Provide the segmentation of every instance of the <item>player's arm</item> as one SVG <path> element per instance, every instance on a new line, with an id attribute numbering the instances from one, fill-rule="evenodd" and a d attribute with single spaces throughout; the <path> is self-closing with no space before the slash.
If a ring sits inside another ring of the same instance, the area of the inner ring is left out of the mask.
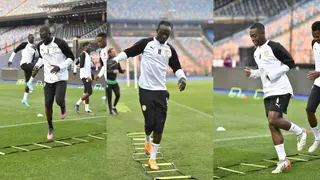
<path id="1" fill-rule="evenodd" d="M 268 45 L 271 47 L 274 54 L 276 58 L 282 62 L 282 64 L 279 69 L 275 69 L 271 72 L 268 72 L 267 77 L 270 81 L 272 81 L 282 76 L 295 66 L 295 63 L 292 57 L 288 51 L 279 43 L 271 42 L 270 41 Z"/>
<path id="2" fill-rule="evenodd" d="M 106 65 L 107 67 L 106 62 L 105 64 L 101 58 L 100 56 L 100 61 L 101 69 L 99 73 L 97 73 L 99 74 L 95 76 L 96 81 L 97 80 L 103 76 L 106 70 Z"/>
<path id="3" fill-rule="evenodd" d="M 66 60 L 62 63 L 57 66 L 60 68 L 60 70 L 66 68 L 71 65 L 74 61 L 74 56 L 70 48 L 67 43 L 63 40 L 58 39 L 60 40 L 57 43 L 62 52 L 66 57 Z"/>
<path id="4" fill-rule="evenodd" d="M 183 91 L 185 89 L 186 85 L 186 81 L 187 79 L 184 72 L 181 67 L 181 65 L 179 61 L 178 56 L 174 48 L 170 45 L 170 47 L 172 54 L 169 60 L 169 65 L 178 79 L 179 79 L 178 83 L 180 91 Z"/>
<path id="5" fill-rule="evenodd" d="M 40 46 L 42 43 L 41 41 L 39 44 L 38 42 L 37 48 L 38 54 L 39 52 L 39 57 L 37 62 L 34 67 L 34 71 L 38 71 L 40 67 L 44 64 L 43 61 L 40 50 Z"/>
<path id="6" fill-rule="evenodd" d="M 320 71 L 309 71 L 307 75 L 307 79 L 312 80 L 314 80 L 318 78 L 319 76 L 320 78 Z M 311 46 L 312 44 L 312 49 L 317 53 L 315 54 L 320 54 L 320 41 L 313 40 Z M 313 47 L 316 46 L 318 47 Z M 315 44 L 316 43 L 318 44 Z"/>
<path id="7" fill-rule="evenodd" d="M 28 43 L 26 42 L 21 43 L 18 47 L 15 48 L 10 57 L 8 61 L 8 63 L 9 67 L 12 63 L 14 56 L 15 58 L 16 53 L 17 53 L 22 50 L 26 47 Z"/>
<path id="8" fill-rule="evenodd" d="M 119 73 L 125 73 L 125 70 L 123 70 L 119 62 L 118 64 L 118 69 Z"/>
<path id="9" fill-rule="evenodd" d="M 248 67 L 246 67 L 244 71 L 246 72 L 247 76 L 248 77 L 254 79 L 256 79 L 260 77 L 260 71 L 259 71 L 257 66 L 257 69 L 254 70 Z"/>
<path id="10" fill-rule="evenodd" d="M 153 40 L 153 38 L 145 38 L 143 39 L 142 39 L 137 42 L 132 46 L 131 47 L 126 49 L 113 59 L 114 60 L 118 63 L 119 61 L 126 60 L 130 57 L 134 57 L 142 53 L 145 47 L 148 43 L 149 42 Z"/>

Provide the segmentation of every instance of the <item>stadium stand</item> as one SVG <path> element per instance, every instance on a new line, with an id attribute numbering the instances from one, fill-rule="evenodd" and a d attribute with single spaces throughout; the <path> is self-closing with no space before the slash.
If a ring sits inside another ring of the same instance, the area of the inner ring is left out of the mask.
<path id="1" fill-rule="evenodd" d="M 212 16 L 213 4 L 208 2 L 213 2 L 210 0 L 199 1 L 195 0 L 188 0 L 186 3 L 186 0 L 172 0 L 168 1 L 162 0 L 148 0 L 142 1 L 122 0 L 118 0 L 114 2 L 107 6 L 108 15 L 108 19 L 154 19 L 160 19 L 166 16 L 170 17 L 170 19 L 185 20 L 201 20 L 208 19 L 212 20 Z M 177 6 L 180 4 L 184 4 L 184 6 Z M 172 7 L 179 7 L 176 9 L 170 7 Z M 152 11 L 148 11 L 148 9 L 152 9 Z M 209 3 L 212 6 L 208 6 Z"/>
<path id="2" fill-rule="evenodd" d="M 304 0 L 306 1 L 301 1 L 295 4 L 292 12 L 293 16 L 292 29 L 292 47 L 291 52 L 297 64 L 304 63 L 312 63 L 313 61 L 311 54 L 311 43 L 310 30 L 311 23 L 319 18 L 320 6 L 317 6 L 320 2 L 319 0 Z M 231 55 L 233 60 L 237 62 L 241 61 L 240 60 L 239 55 L 239 47 L 243 47 L 252 46 L 252 43 L 248 34 L 250 29 L 246 29 L 234 34 L 230 37 L 225 38 L 221 40 L 214 42 L 214 61 L 221 61 L 227 54 Z M 267 38 L 273 40 L 281 42 L 287 50 L 290 50 L 290 46 L 289 37 L 290 31 L 291 11 L 290 9 L 286 9 L 279 14 L 274 16 L 267 20 L 262 22 L 265 25 Z M 310 37 L 310 38 L 301 38 L 301 35 L 306 35 L 302 37 Z M 213 63 L 216 64 L 222 64 L 220 63 Z"/>

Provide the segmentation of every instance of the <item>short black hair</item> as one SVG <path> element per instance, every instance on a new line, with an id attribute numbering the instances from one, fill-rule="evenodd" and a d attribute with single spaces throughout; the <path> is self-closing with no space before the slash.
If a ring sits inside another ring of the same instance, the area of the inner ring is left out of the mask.
<path id="1" fill-rule="evenodd" d="M 160 25 L 163 25 L 168 26 L 172 28 L 173 28 L 173 25 L 168 21 L 167 21 L 164 20 L 160 21 L 157 27 L 157 31 L 159 29 Z"/>
<path id="2" fill-rule="evenodd" d="M 49 33 L 51 33 L 50 28 L 51 27 L 46 26 L 42 26 L 41 28 L 40 26 L 40 31 L 45 31 Z"/>
<path id="3" fill-rule="evenodd" d="M 320 21 L 316 21 L 312 24 L 311 29 L 312 27 L 312 31 L 320 31 Z"/>
<path id="4" fill-rule="evenodd" d="M 251 25 L 250 29 L 255 29 L 262 30 L 264 33 L 265 29 L 265 26 L 263 24 L 259 23 L 255 23 Z"/>
<path id="5" fill-rule="evenodd" d="M 85 42 L 84 42 L 82 46 L 84 47 L 85 46 L 89 45 L 91 43 L 87 41 Z"/>
<path id="6" fill-rule="evenodd" d="M 96 36 L 99 37 L 106 38 L 107 37 L 107 33 L 103 32 L 100 33 Z"/>
<path id="7" fill-rule="evenodd" d="M 108 49 L 107 53 L 110 54 L 111 52 L 114 48 L 112 48 L 112 47 Z"/>

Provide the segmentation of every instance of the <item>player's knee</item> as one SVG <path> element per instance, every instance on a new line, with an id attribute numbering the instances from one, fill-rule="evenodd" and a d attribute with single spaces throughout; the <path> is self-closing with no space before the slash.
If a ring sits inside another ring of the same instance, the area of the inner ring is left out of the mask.
<path id="1" fill-rule="evenodd" d="M 120 98 L 120 93 L 115 93 L 116 98 Z"/>
<path id="2" fill-rule="evenodd" d="M 153 132 L 154 130 L 155 124 L 151 123 L 147 123 L 149 124 L 145 124 L 145 130 L 148 132 Z"/>
<path id="3" fill-rule="evenodd" d="M 57 98 L 56 100 L 56 104 L 59 106 L 64 106 L 64 99 L 60 98 Z"/>
<path id="4" fill-rule="evenodd" d="M 268 120 L 270 125 L 275 126 L 279 118 L 279 116 L 274 114 L 268 114 Z"/>
<path id="5" fill-rule="evenodd" d="M 92 88 L 91 90 L 87 90 L 89 91 L 87 92 L 89 96 L 91 96 L 93 92 L 92 93 Z"/>
<path id="6" fill-rule="evenodd" d="M 45 108 L 49 110 L 51 110 L 53 105 L 53 102 L 46 102 L 45 104 Z"/>
<path id="7" fill-rule="evenodd" d="M 314 115 L 315 113 L 315 109 L 311 107 L 308 107 L 307 105 L 306 109 L 306 113 L 309 115 L 310 113 L 310 115 Z"/>

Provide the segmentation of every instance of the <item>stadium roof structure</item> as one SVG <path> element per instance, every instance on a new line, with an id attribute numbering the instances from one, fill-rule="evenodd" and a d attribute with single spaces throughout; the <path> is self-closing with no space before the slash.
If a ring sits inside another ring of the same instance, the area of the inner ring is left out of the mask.
<path id="1" fill-rule="evenodd" d="M 89 5 L 103 3 L 105 2 L 106 4 L 106 0 L 89 0 L 91 1 L 85 0 L 79 0 L 75 1 L 69 2 L 54 4 L 45 4 L 41 6 L 38 7 L 45 8 L 71 8 L 79 6 Z"/>

